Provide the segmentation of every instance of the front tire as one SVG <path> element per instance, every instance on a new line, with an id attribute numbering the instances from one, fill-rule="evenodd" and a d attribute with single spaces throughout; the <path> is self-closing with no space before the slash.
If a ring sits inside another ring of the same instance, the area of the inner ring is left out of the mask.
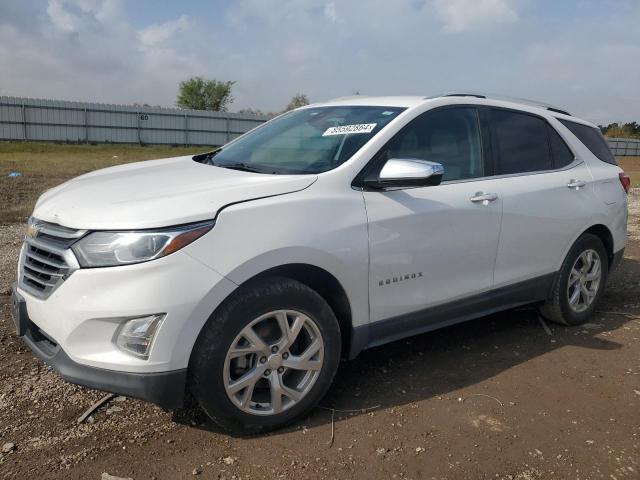
<path id="1" fill-rule="evenodd" d="M 596 236 L 592 234 L 583 234 L 574 244 L 567 255 L 556 278 L 549 297 L 545 303 L 540 309 L 541 314 L 549 320 L 566 325 L 579 325 L 586 322 L 593 314 L 600 299 L 605 286 L 608 270 L 608 256 L 602 241 Z"/>
<path id="2" fill-rule="evenodd" d="M 196 399 L 208 416 L 224 429 L 237 434 L 250 434 L 267 432 L 284 426 L 309 412 L 324 396 L 332 382 L 338 366 L 341 352 L 341 336 L 337 319 L 326 301 L 316 292 L 300 282 L 282 277 L 272 277 L 243 286 L 213 314 L 203 329 L 194 348 L 190 369 L 190 388 Z"/>

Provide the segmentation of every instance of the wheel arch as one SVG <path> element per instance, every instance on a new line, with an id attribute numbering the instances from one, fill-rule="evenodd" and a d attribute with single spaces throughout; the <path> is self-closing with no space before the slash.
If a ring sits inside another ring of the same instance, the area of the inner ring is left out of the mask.
<path id="1" fill-rule="evenodd" d="M 558 276 L 562 265 L 571 249 L 578 240 L 580 238 L 585 234 L 593 234 L 601 240 L 607 253 L 608 265 L 610 267 L 614 258 L 614 251 L 613 253 L 614 243 L 613 236 L 609 227 L 601 223 L 597 223 L 592 225 L 588 228 L 579 232 L 566 247 L 565 250 L 559 260 L 558 266 L 554 274 L 554 278 L 549 290 L 549 294 L 550 294 L 558 280 Z"/>
<path id="2" fill-rule="evenodd" d="M 593 236 L 600 240 L 608 261 L 609 269 L 614 258 L 614 239 L 610 230 L 605 224 L 597 223 L 579 233 L 570 244 L 562 259 L 562 264 L 555 273 L 544 303 L 540 305 L 540 312 L 545 318 L 564 325 L 578 325 L 588 320 L 588 316 L 594 313 L 593 303 L 587 303 L 584 310 L 578 311 L 571 308 L 567 302 L 568 284 L 564 283 L 559 286 L 560 281 L 568 282 L 570 277 L 570 271 L 579 257 L 568 257 L 583 237 L 588 234 L 593 243 Z M 600 280 L 603 286 L 597 287 L 596 295 L 601 295 L 608 271 L 602 268 Z M 576 250 L 577 254 L 582 254 L 585 250 Z"/>
<path id="3" fill-rule="evenodd" d="M 611 232 L 607 226 L 602 224 L 595 224 L 587 229 L 578 236 L 578 238 L 585 234 L 589 233 L 594 235 L 598 237 L 602 242 L 604 246 L 607 253 L 608 260 L 608 264 L 610 267 L 613 260 L 614 254 L 614 243 L 613 236 Z"/>
<path id="4" fill-rule="evenodd" d="M 348 358 L 350 354 L 353 331 L 352 311 L 350 301 L 344 288 L 337 278 L 326 270 L 314 265 L 302 263 L 291 263 L 270 268 L 246 280 L 241 286 L 258 280 L 270 277 L 285 277 L 300 282 L 318 293 L 329 305 L 338 320 L 342 341 L 342 356 Z"/>
<path id="5" fill-rule="evenodd" d="M 244 288 L 255 282 L 271 277 L 283 277 L 298 281 L 315 291 L 327 302 L 338 320 L 342 342 L 342 350 L 341 355 L 346 358 L 352 358 L 352 340 L 354 336 L 353 315 L 352 306 L 346 291 L 344 287 L 336 277 L 325 269 L 315 265 L 303 263 L 290 263 L 271 267 L 253 275 L 241 282 L 231 291 L 210 312 L 200 328 L 191 348 L 189 359 L 190 366 L 194 349 L 207 323 L 221 308 L 236 295 L 241 295 Z"/>
<path id="6" fill-rule="evenodd" d="M 576 234 L 566 246 L 561 256 L 558 260 L 558 267 L 556 271 L 560 271 L 559 270 L 566 257 L 573 246 L 584 234 L 593 234 L 601 240 L 607 253 L 607 256 L 610 266 L 614 256 L 614 242 L 613 235 L 609 227 L 601 223 L 594 223 L 594 224 Z"/>

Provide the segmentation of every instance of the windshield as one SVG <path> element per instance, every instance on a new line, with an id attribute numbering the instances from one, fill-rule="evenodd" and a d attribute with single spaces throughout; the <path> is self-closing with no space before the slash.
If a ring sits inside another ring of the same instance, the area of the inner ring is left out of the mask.
<path id="1" fill-rule="evenodd" d="M 234 142 L 205 156 L 195 157 L 195 160 L 221 167 L 272 174 L 296 174 L 319 173 L 333 169 L 345 162 L 404 109 L 392 107 L 346 106 L 308 108 L 292 112 L 265 124 Z"/>

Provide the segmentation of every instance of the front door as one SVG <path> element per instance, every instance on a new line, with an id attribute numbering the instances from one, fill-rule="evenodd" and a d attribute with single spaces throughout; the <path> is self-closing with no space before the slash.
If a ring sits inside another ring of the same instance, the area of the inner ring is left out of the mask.
<path id="1" fill-rule="evenodd" d="M 482 178 L 485 171 L 478 114 L 474 107 L 456 107 L 430 111 L 417 118 L 395 136 L 380 154 L 385 158 L 417 158 L 442 163 L 445 171 L 442 185 L 382 192 L 364 191 L 369 227 L 370 257 L 370 305 L 372 322 L 393 322 L 398 318 L 400 328 L 402 316 L 492 289 L 493 283 L 493 272 L 499 237 L 502 208 L 502 200 L 492 180 Z"/>

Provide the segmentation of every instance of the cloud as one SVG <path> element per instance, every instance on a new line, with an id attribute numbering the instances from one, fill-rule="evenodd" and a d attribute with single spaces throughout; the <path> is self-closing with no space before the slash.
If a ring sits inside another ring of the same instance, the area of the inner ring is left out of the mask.
<path id="1" fill-rule="evenodd" d="M 326 18 L 333 22 L 336 22 L 337 18 L 337 14 L 335 4 L 334 2 L 328 2 L 324 9 L 324 14 Z"/>
<path id="2" fill-rule="evenodd" d="M 637 120 L 640 116 L 640 98 L 637 94 L 640 77 L 640 64 L 628 60 L 634 58 L 640 58 L 640 46 L 637 42 L 603 41 L 599 36 L 586 33 L 579 36 L 575 31 L 561 42 L 540 42 L 531 44 L 525 51 L 522 66 L 518 66 L 536 82 L 536 89 L 541 97 L 565 106 L 570 110 L 595 122 L 622 121 Z"/>
<path id="3" fill-rule="evenodd" d="M 177 33 L 186 31 L 190 25 L 189 19 L 186 15 L 182 15 L 178 19 L 155 25 L 151 25 L 142 29 L 139 33 L 142 44 L 146 47 L 152 47 L 165 42 L 170 39 Z"/>
<path id="4" fill-rule="evenodd" d="M 622 0 L 613 9 L 601 2 L 578 0 L 380 0 L 357 2 L 314 0 L 235 0 L 209 9 L 184 3 L 185 10 L 163 12 L 163 3 L 146 0 L 127 2 L 116 0 L 22 0 L 18 2 L 0 2 L 0 94 L 117 103 L 174 104 L 179 82 L 193 75 L 235 81 L 233 109 L 258 108 L 265 111 L 282 109 L 296 92 L 305 93 L 315 102 L 358 92 L 371 95 L 404 94 L 428 95 L 452 90 L 477 90 L 538 99 L 563 106 L 596 123 L 638 119 L 640 100 L 637 94 L 640 64 L 633 59 L 640 57 L 640 1 Z M 148 13 L 149 4 L 157 6 L 151 22 Z"/>
<path id="5" fill-rule="evenodd" d="M 49 0 L 47 9 L 47 13 L 52 23 L 57 29 L 68 32 L 74 32 L 82 29 L 94 24 L 98 23 L 112 22 L 119 16 L 121 9 L 121 2 L 118 0 Z"/>
<path id="6" fill-rule="evenodd" d="M 438 16 L 444 23 L 445 30 L 449 32 L 461 32 L 469 30 L 484 28 L 498 24 L 511 23 L 517 21 L 519 17 L 516 8 L 516 4 L 515 0 L 433 0 L 432 4 Z"/>
<path id="7" fill-rule="evenodd" d="M 189 76 L 205 72 L 203 62 L 192 53 L 181 43 L 189 25 L 189 18 L 183 15 L 163 23 L 135 28 L 124 15 L 123 4 L 117 0 L 49 0 L 45 12 L 38 12 L 36 3 L 30 2 L 20 10 L 4 10 L 0 5 L 0 64 L 7 67 L 0 78 L 0 94 L 9 95 L 116 103 L 144 103 L 169 105 L 173 104 L 179 82 Z M 27 8 L 31 8 L 31 23 L 25 24 L 21 19 Z"/>

